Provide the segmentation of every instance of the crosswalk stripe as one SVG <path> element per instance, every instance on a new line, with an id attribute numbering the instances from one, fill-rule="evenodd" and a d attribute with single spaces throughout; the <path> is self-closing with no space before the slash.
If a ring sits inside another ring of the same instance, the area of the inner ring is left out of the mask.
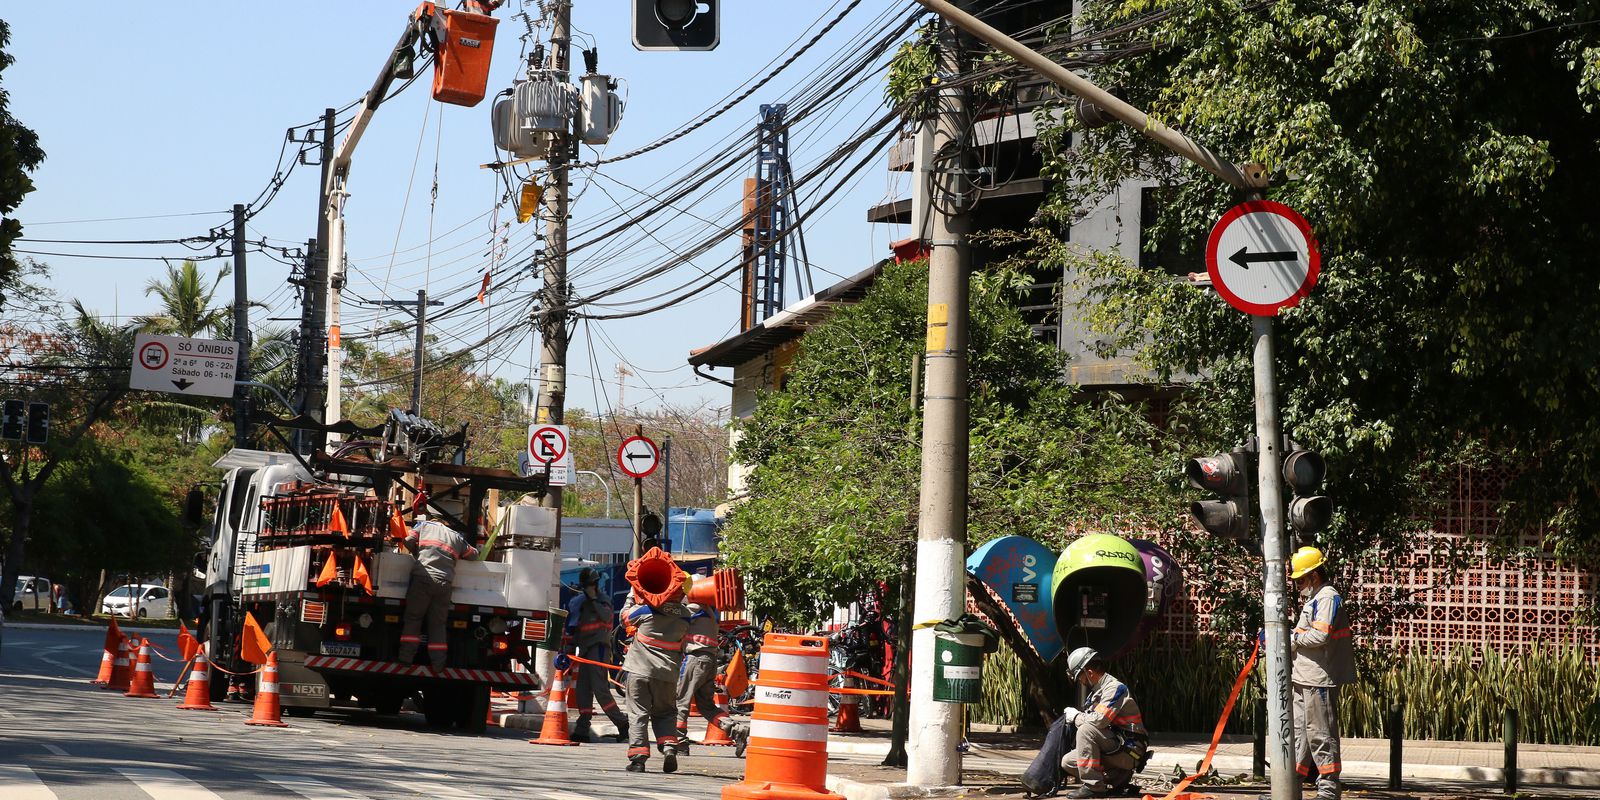
<path id="1" fill-rule="evenodd" d="M 557 790 L 544 792 L 544 796 L 550 800 L 595 800 L 594 796 L 586 795 L 581 795 Z"/>
<path id="2" fill-rule="evenodd" d="M 292 777 L 266 777 L 267 780 L 301 796 L 307 800 L 363 800 L 362 796 L 320 781 L 307 778 Z"/>
<path id="3" fill-rule="evenodd" d="M 57 800 L 57 795 L 46 787 L 34 772 L 30 768 L 20 765 L 0 764 L 0 793 L 9 800 Z"/>
<path id="4" fill-rule="evenodd" d="M 416 796 L 431 798 L 445 797 L 456 798 L 478 798 L 479 795 L 456 787 L 443 784 L 411 779 L 403 780 L 392 780 L 384 779 L 389 783 L 410 791 Z"/>
<path id="5" fill-rule="evenodd" d="M 53 754 L 59 756 L 67 756 L 68 754 L 63 748 L 49 743 L 41 743 L 41 747 Z"/>
<path id="6" fill-rule="evenodd" d="M 155 800 L 223 800 L 219 796 L 196 783 L 171 770 L 146 768 L 116 767 L 117 771 Z"/>

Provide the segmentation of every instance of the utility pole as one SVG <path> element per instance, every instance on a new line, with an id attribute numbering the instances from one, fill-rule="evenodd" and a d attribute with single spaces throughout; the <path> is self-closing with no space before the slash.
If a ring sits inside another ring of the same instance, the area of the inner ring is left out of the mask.
<path id="1" fill-rule="evenodd" d="M 238 354 L 235 372 L 235 382 L 248 382 L 250 378 L 249 354 L 251 339 L 248 323 L 248 291 L 246 271 L 245 236 L 245 205 L 234 203 L 232 243 L 234 282 L 234 339 L 238 344 Z M 244 448 L 248 446 L 249 430 L 249 387 L 238 384 L 235 388 L 234 407 L 235 447 Z"/>
<path id="2" fill-rule="evenodd" d="M 1287 609 L 1284 564 L 1288 557 L 1282 504 L 1281 443 L 1273 363 L 1275 345 L 1270 317 L 1252 316 L 1252 343 L 1255 380 L 1257 433 L 1260 443 L 1258 488 L 1261 494 L 1264 566 L 1264 593 L 1269 747 L 1274 768 L 1271 773 L 1272 800 L 1296 800 L 1301 796 L 1297 773 L 1289 767 L 1296 762 L 1290 689 Z M 1149 119 L 1145 113 L 976 18 L 946 0 L 917 0 L 920 4 L 1137 131 L 1216 176 L 1252 198 L 1268 185 L 1266 170 L 1259 165 L 1236 165 L 1178 131 Z M 926 466 L 929 450 L 924 436 L 924 498 L 928 491 Z M 921 612 L 922 588 L 919 584 L 917 620 L 930 618 Z M 931 360 L 928 379 L 930 395 L 936 391 Z M 922 565 L 919 540 L 919 570 Z"/>
<path id="3" fill-rule="evenodd" d="M 570 118 L 565 130 L 553 135 L 547 158 L 551 180 L 543 198 L 547 215 L 542 282 L 542 311 L 536 319 L 541 341 L 539 393 L 535 411 L 535 422 L 539 424 L 563 424 L 566 387 L 568 291 L 567 280 L 567 229 L 569 193 L 568 163 L 573 141 Z M 570 0 L 554 0 L 548 65 L 562 83 L 569 81 L 571 8 Z M 555 509 L 557 541 L 561 534 L 562 487 L 550 487 L 540 502 L 541 506 Z M 549 685 L 554 672 L 554 653 L 540 649 L 536 665 L 536 673 L 544 685 Z"/>
<path id="4" fill-rule="evenodd" d="M 664 533 L 662 541 L 670 543 L 671 538 L 670 525 L 671 514 L 670 509 L 671 463 L 672 437 L 668 435 L 663 438 L 661 446 L 661 455 L 664 473 L 663 482 L 663 495 L 662 500 Z"/>
<path id="5" fill-rule="evenodd" d="M 325 421 L 324 412 L 327 385 L 323 372 L 326 361 L 326 347 L 329 250 L 328 195 L 335 134 L 336 109 L 326 108 L 322 118 L 323 127 L 320 142 L 320 158 L 321 176 L 318 195 L 316 240 L 308 250 L 304 290 L 309 298 L 309 311 L 303 315 L 300 381 L 295 400 L 298 404 L 297 411 L 319 421 Z M 319 432 L 307 432 L 301 440 L 301 451 L 320 451 L 326 446 L 325 435 Z"/>
<path id="6" fill-rule="evenodd" d="M 633 544 L 631 555 L 633 559 L 639 559 L 643 554 L 643 546 L 644 534 L 643 530 L 644 510 L 642 479 L 635 476 L 633 480 L 634 486 L 632 506 L 633 526 Z M 642 436 L 642 425 L 635 424 L 634 436 Z"/>
<path id="7" fill-rule="evenodd" d="M 417 298 L 413 301 L 385 300 L 380 303 L 386 307 L 405 308 L 414 314 L 416 333 L 413 358 L 413 368 L 414 372 L 410 412 L 414 416 L 421 416 L 421 396 L 422 388 L 427 307 L 443 305 L 441 301 L 428 301 L 426 289 L 417 290 Z"/>
<path id="8" fill-rule="evenodd" d="M 962 188 L 968 160 L 965 145 L 966 89 L 944 82 L 939 89 L 934 121 L 934 147 L 914 179 L 931 181 L 929 292 L 926 335 L 926 385 L 923 418 L 920 507 L 916 552 L 915 591 L 912 641 L 907 783 L 924 787 L 954 786 L 960 783 L 961 757 L 957 749 L 963 737 L 963 706 L 933 701 L 935 630 L 922 624 L 960 617 L 964 610 L 969 437 L 968 367 L 967 363 L 969 258 L 966 242 L 970 221 Z M 938 40 L 939 75 L 957 75 L 962 71 L 957 28 L 944 24 Z M 956 155 L 933 160 L 953 150 Z"/>

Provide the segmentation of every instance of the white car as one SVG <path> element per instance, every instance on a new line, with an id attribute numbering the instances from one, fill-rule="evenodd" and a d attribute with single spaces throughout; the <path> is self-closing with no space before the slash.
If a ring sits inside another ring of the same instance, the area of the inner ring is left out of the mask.
<path id="1" fill-rule="evenodd" d="M 164 586 L 140 584 L 122 586 L 107 594 L 101 602 L 101 612 L 109 615 L 145 618 L 164 618 L 172 616 L 172 606 L 168 590 Z"/>
<path id="2" fill-rule="evenodd" d="M 49 611 L 51 602 L 50 593 L 51 582 L 48 578 L 31 576 L 18 576 L 11 606 L 12 610 Z"/>

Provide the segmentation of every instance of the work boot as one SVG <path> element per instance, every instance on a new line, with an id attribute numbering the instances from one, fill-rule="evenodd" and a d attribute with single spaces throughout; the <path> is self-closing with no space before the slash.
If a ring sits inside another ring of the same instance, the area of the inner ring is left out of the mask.
<path id="1" fill-rule="evenodd" d="M 591 728 L 592 720 L 591 715 L 580 715 L 573 727 L 569 737 L 573 741 L 584 743 L 589 743 L 593 741 Z"/>
<path id="2" fill-rule="evenodd" d="M 1081 787 L 1066 797 L 1075 799 L 1094 798 L 1109 796 L 1109 793 L 1096 792 L 1086 787 Z"/>
<path id="3" fill-rule="evenodd" d="M 688 733 L 686 728 L 680 728 L 678 731 L 678 741 L 675 747 L 678 755 L 687 756 L 690 754 L 690 741 L 688 738 Z"/>
<path id="4" fill-rule="evenodd" d="M 626 771 L 634 773 L 642 773 L 646 771 L 646 757 L 635 757 L 630 760 L 628 765 Z"/>
<path id="5" fill-rule="evenodd" d="M 750 728 L 747 723 L 732 723 L 725 732 L 734 740 L 734 753 L 736 757 L 743 758 L 749 742 Z"/>
<path id="6" fill-rule="evenodd" d="M 1137 761 L 1134 769 L 1135 773 L 1142 773 L 1146 766 L 1156 752 L 1147 748 Z"/>
<path id="7" fill-rule="evenodd" d="M 664 749 L 663 758 L 662 771 L 669 774 L 676 772 L 678 767 L 677 758 L 678 752 L 676 746 L 669 745 Z"/>
<path id="8" fill-rule="evenodd" d="M 617 742 L 623 741 L 627 739 L 629 728 L 629 721 L 626 715 L 619 711 L 617 712 L 608 712 L 607 717 L 616 729 Z"/>

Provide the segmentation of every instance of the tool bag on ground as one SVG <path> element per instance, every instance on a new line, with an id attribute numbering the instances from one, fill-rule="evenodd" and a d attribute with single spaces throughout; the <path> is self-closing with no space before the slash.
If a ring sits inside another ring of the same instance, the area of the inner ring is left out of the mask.
<path id="1" fill-rule="evenodd" d="M 1059 789 L 1061 782 L 1061 764 L 1064 757 L 1073 751 L 1076 745 L 1076 726 L 1068 715 L 1063 715 L 1052 724 L 1036 757 L 1021 776 L 1020 781 L 1029 794 L 1036 797 L 1048 795 Z"/>

